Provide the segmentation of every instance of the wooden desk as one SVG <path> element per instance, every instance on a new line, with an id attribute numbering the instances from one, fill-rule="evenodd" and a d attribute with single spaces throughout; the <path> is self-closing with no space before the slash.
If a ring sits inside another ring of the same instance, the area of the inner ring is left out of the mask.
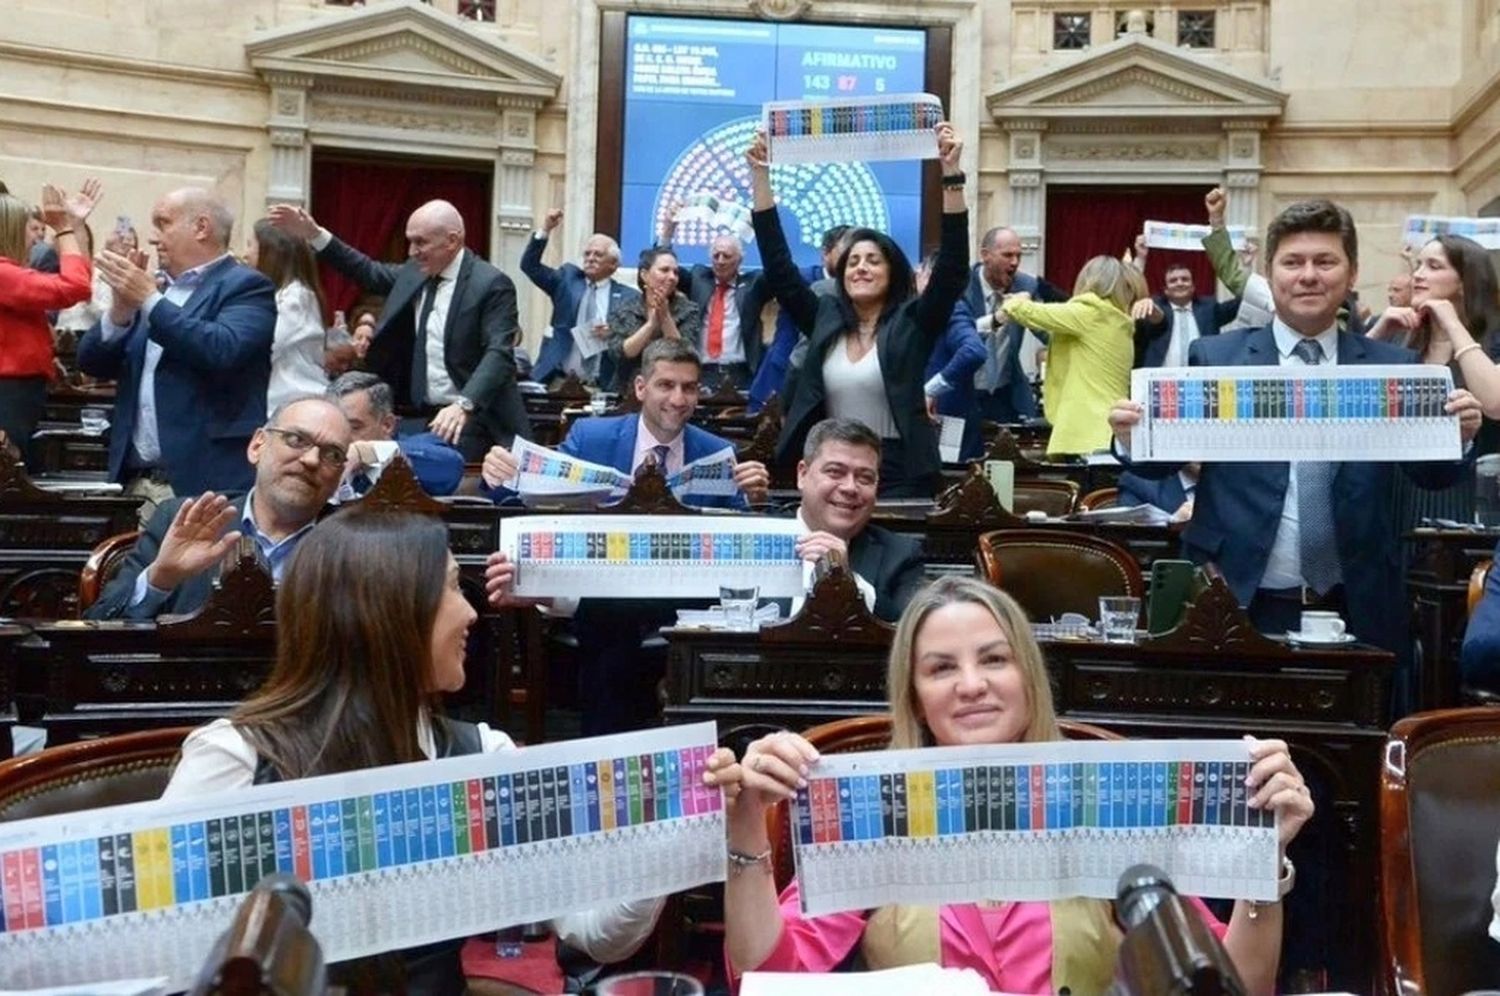
<path id="1" fill-rule="evenodd" d="M 1406 534 L 1408 556 L 1407 585 L 1412 600 L 1413 634 L 1417 641 L 1417 710 L 1448 708 L 1460 705 L 1460 664 L 1462 644 L 1468 618 L 1467 588 L 1470 575 L 1477 564 L 1493 556 L 1500 532 L 1423 528 Z"/>
<path id="2" fill-rule="evenodd" d="M 11 756 L 12 750 L 11 730 L 18 720 L 17 705 L 15 695 L 20 668 L 19 660 L 21 644 L 31 637 L 31 628 L 9 620 L 0 622 L 0 760 Z"/>
<path id="3" fill-rule="evenodd" d="M 1173 632 L 1127 645 L 1052 640 L 1043 644 L 1059 716 L 1089 722 L 1136 737 L 1232 737 L 1247 733 L 1286 739 L 1300 768 L 1320 788 L 1320 816 L 1294 845 L 1294 855 L 1326 871 L 1325 888 L 1314 896 L 1312 925 L 1305 921 L 1289 926 L 1316 942 L 1318 963 L 1329 968 L 1331 987 L 1368 992 L 1375 963 L 1376 860 L 1379 850 L 1376 796 L 1394 656 L 1372 647 L 1328 650 L 1295 649 L 1257 634 L 1222 582 L 1215 582 Z M 728 730 L 746 725 L 800 728 L 842 717 L 885 710 L 886 655 L 893 630 L 853 610 L 849 593 L 823 599 L 821 589 L 808 602 L 818 615 L 752 634 L 670 629 L 666 716 L 668 723 L 715 719 Z"/>
<path id="4" fill-rule="evenodd" d="M 49 475 L 106 474 L 108 469 L 109 430 L 99 434 L 85 433 L 81 426 L 62 423 L 44 423 L 38 428 L 53 430 L 35 439 L 33 445 L 37 460 L 37 475 Z"/>
<path id="5" fill-rule="evenodd" d="M 92 549 L 109 536 L 137 529 L 137 510 L 141 499 L 130 497 L 66 497 L 37 488 L 21 466 L 0 451 L 0 617 L 76 618 L 78 576 Z"/>

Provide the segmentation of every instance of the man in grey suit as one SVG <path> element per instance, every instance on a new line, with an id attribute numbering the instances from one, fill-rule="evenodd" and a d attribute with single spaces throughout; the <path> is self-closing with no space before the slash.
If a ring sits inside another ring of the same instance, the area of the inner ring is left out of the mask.
<path id="1" fill-rule="evenodd" d="M 529 421 L 518 389 L 514 352 L 518 323 L 515 285 L 508 276 L 464 247 L 464 221 L 455 207 L 446 201 L 432 200 L 413 211 L 406 225 L 409 258 L 402 264 L 376 262 L 322 228 L 304 209 L 289 205 L 275 205 L 268 214 L 273 225 L 309 242 L 320 258 L 370 292 L 386 296 L 386 303 L 364 366 L 382 377 L 438 437 L 461 450 L 466 461 L 480 461 L 491 446 L 529 435 Z"/>

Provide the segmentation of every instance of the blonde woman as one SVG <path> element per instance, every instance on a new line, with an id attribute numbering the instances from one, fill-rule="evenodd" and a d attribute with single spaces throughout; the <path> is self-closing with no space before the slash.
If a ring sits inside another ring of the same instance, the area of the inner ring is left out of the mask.
<path id="1" fill-rule="evenodd" d="M 987 902 L 939 907 L 894 906 L 815 917 L 802 916 L 795 882 L 778 898 L 769 868 L 766 810 L 778 800 L 790 797 L 818 760 L 818 752 L 801 736 L 783 731 L 754 741 L 739 764 L 718 756 L 709 764 L 715 781 L 729 789 L 728 844 L 733 866 L 725 887 L 725 957 L 734 976 L 748 970 L 825 972 L 836 969 L 856 950 L 871 969 L 928 962 L 978 971 L 992 990 L 1019 993 L 1099 993 L 1108 988 L 1121 936 L 1106 900 L 1078 899 L 1047 902 Z M 1042 656 L 1022 610 L 1009 596 L 974 578 L 945 577 L 918 594 L 901 617 L 890 654 L 888 677 L 893 749 L 1061 740 Z M 1192 904 L 1220 938 L 1251 994 L 1273 992 L 1282 940 L 1281 904 L 1252 907 L 1238 901 L 1228 925 L 1219 924 L 1196 899 Z M 1282 851 L 1313 813 L 1313 803 L 1283 741 L 1251 741 L 1250 806 L 1277 811 Z"/>
<path id="2" fill-rule="evenodd" d="M 1138 269 L 1111 256 L 1100 255 L 1089 260 L 1078 274 L 1071 299 L 1053 305 L 1035 302 L 1026 293 L 1006 296 L 1000 310 L 1019 324 L 1051 334 L 1044 390 L 1044 412 L 1052 428 L 1047 450 L 1049 456 L 1088 453 L 1109 447 L 1111 434 L 1107 416 L 1114 401 L 1129 394 L 1130 373 L 1134 358 L 1134 321 L 1131 314 L 1134 304 L 1150 296 L 1144 277 Z"/>

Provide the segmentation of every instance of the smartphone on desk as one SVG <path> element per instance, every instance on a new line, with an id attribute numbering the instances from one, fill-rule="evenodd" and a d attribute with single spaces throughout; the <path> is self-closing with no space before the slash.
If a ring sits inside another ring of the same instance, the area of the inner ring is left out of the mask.
<path id="1" fill-rule="evenodd" d="M 1168 632 L 1180 623 L 1187 607 L 1204 585 L 1199 584 L 1196 566 L 1189 560 L 1158 559 L 1153 562 L 1151 569 L 1147 616 L 1148 632 L 1154 636 Z"/>

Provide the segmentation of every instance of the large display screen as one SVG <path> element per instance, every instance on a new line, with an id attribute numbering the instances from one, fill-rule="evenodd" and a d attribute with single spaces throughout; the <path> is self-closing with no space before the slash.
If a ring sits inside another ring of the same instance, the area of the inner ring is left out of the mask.
<path id="1" fill-rule="evenodd" d="M 628 255 L 651 244 L 671 205 L 710 195 L 733 206 L 718 211 L 718 221 L 683 221 L 673 240 L 683 263 L 707 262 L 709 244 L 736 214 L 747 219 L 752 196 L 744 154 L 761 119 L 761 104 L 769 101 L 923 92 L 927 39 L 923 30 L 630 15 L 627 24 L 621 243 Z M 921 163 L 903 161 L 772 166 L 772 177 L 787 234 L 799 264 L 817 263 L 822 232 L 839 223 L 886 230 L 914 260 L 920 241 Z M 759 256 L 752 241 L 746 241 L 746 265 L 758 266 Z"/>

